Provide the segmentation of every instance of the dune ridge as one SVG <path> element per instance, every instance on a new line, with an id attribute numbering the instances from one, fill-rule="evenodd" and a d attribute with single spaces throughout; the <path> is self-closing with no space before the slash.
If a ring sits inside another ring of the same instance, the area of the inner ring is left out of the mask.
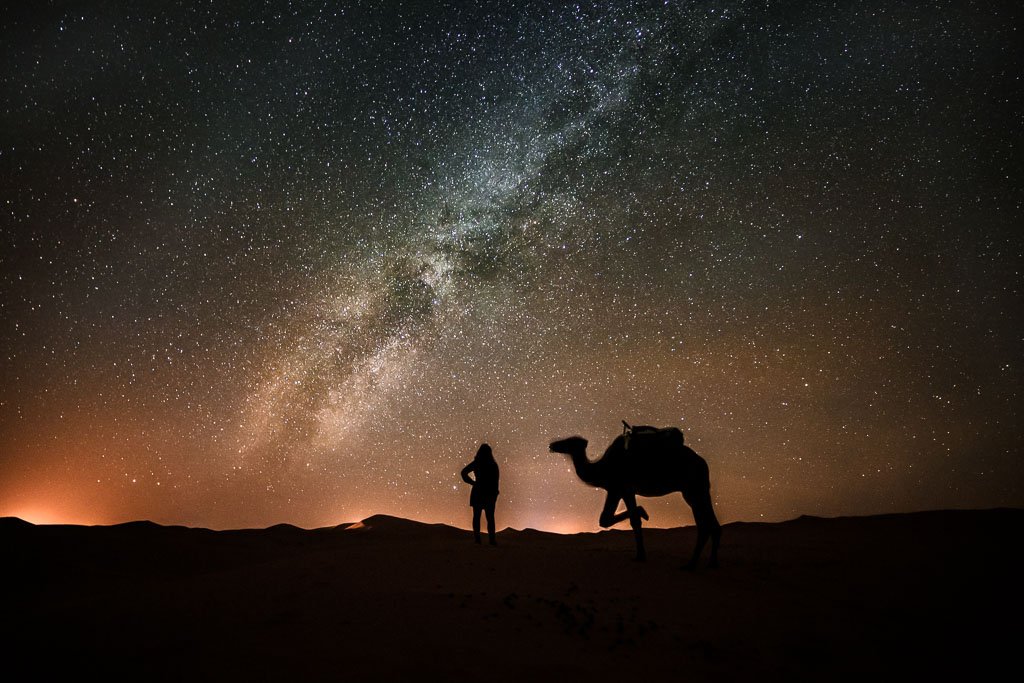
<path id="1" fill-rule="evenodd" d="M 1024 509 L 938 511 L 844 518 L 803 517 L 780 523 L 739 522 L 725 525 L 719 570 L 680 571 L 693 541 L 695 528 L 649 529 L 647 563 L 634 562 L 630 530 L 567 535 L 531 530 L 499 531 L 497 547 L 473 545 L 471 531 L 377 514 L 358 522 L 307 530 L 284 524 L 268 528 L 220 531 L 138 522 L 102 527 L 33 525 L 15 518 L 0 519 L 8 578 L 4 593 L 10 616 L 1 626 L 13 663 L 43 679 L 73 675 L 84 669 L 116 680 L 315 679 L 397 680 L 415 676 L 452 680 L 520 681 L 525 678 L 615 680 L 635 674 L 638 661 L 647 677 L 689 679 L 841 680 L 962 675 L 978 677 L 1012 664 L 1016 634 L 1002 630 L 1000 615 L 1017 615 L 1024 604 L 1018 578 Z"/>

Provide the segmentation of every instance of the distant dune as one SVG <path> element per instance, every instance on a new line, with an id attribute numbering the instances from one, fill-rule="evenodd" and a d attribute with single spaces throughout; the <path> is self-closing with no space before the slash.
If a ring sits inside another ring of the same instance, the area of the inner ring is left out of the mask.
<path id="1" fill-rule="evenodd" d="M 471 532 L 382 515 L 335 527 L 307 530 L 284 524 L 261 530 L 214 531 L 136 522 L 105 527 L 35 526 L 15 518 L 0 519 L 0 534 L 8 577 L 4 586 L 6 670 L 27 667 L 28 679 L 45 680 L 74 675 L 139 680 L 538 680 L 848 680 L 991 678 L 1002 664 L 1015 671 L 1022 598 L 1019 580 L 1024 510 L 944 511 L 857 518 L 803 518 L 779 524 L 737 523 L 725 526 L 720 569 L 679 570 L 694 542 L 694 529 L 647 530 L 648 563 L 634 563 L 632 536 L 628 530 L 566 536 L 530 530 L 499 532 L 497 547 L 473 545 Z"/>

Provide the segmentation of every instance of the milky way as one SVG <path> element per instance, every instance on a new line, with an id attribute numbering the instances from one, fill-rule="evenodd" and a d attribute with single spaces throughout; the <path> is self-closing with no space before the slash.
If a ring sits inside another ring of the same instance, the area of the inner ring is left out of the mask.
<path id="1" fill-rule="evenodd" d="M 889 3 L 606 3 L 560 7 L 482 2 L 449 4 L 184 3 L 173 7 L 63 5 L 5 14 L 2 25 L 2 394 L 0 398 L 0 512 L 39 521 L 105 523 L 137 518 L 214 527 L 334 524 L 381 512 L 466 526 L 468 493 L 457 474 L 483 440 L 492 444 L 503 471 L 498 524 L 569 531 L 594 528 L 603 495 L 581 483 L 547 442 L 582 433 L 596 458 L 625 421 L 679 427 L 711 466 L 716 506 L 724 520 L 886 512 L 927 508 L 1024 505 L 1019 398 L 1021 387 L 1020 11 L 1014 3 L 895 8 Z M 651 500 L 652 523 L 665 527 L 692 521 L 680 498 Z"/>

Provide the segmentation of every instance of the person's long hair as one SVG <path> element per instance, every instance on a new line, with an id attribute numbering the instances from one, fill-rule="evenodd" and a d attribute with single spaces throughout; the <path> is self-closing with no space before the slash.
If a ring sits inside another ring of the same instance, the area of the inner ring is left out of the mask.
<path id="1" fill-rule="evenodd" d="M 474 460 L 480 462 L 486 462 L 493 463 L 495 462 L 491 447 L 486 443 L 482 443 L 475 456 Z"/>

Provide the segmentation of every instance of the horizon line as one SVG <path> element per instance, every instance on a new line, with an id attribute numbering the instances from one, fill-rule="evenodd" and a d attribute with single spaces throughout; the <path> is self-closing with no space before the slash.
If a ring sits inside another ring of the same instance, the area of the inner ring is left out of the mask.
<path id="1" fill-rule="evenodd" d="M 183 524 L 166 524 L 147 519 L 138 519 L 102 524 L 88 524 L 68 522 L 33 522 L 17 515 L 0 516 L 0 521 L 13 520 L 33 526 L 69 526 L 85 528 L 107 528 L 137 524 L 146 524 L 166 528 L 180 528 L 220 532 L 245 531 L 264 531 L 280 527 L 288 527 L 303 531 L 314 531 L 338 529 L 344 530 L 369 528 L 364 523 L 375 518 L 385 518 L 425 526 L 439 526 L 469 533 L 473 530 L 443 522 L 432 522 L 385 513 L 375 513 L 360 520 L 341 522 L 337 524 L 313 527 L 306 527 L 286 522 L 281 522 L 264 527 L 242 527 L 216 528 Z M 845 515 L 819 515 L 804 513 L 791 518 L 773 521 L 753 520 L 736 520 L 723 524 L 722 527 L 740 524 L 783 524 L 805 519 L 835 520 L 840 519 L 856 519 L 945 512 L 1016 511 L 1024 512 L 1024 507 L 996 506 L 981 508 L 930 508 L 906 511 Z M 507 526 L 496 532 L 523 532 L 530 531 L 567 536 L 586 534 L 598 534 L 610 532 L 632 532 L 628 526 L 570 532 L 549 530 L 533 527 L 520 528 Z M 644 525 L 646 530 L 672 530 L 696 527 L 693 523 L 666 527 Z"/>

